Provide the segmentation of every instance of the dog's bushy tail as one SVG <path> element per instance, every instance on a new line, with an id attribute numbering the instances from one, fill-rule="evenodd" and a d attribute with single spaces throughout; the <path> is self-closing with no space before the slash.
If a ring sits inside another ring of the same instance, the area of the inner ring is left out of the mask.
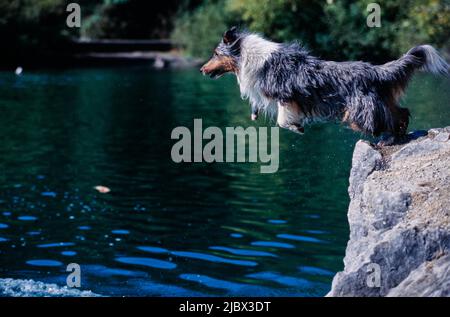
<path id="1" fill-rule="evenodd" d="M 449 75 L 450 68 L 446 62 L 431 45 L 420 45 L 411 49 L 400 58 L 382 65 L 378 65 L 374 68 L 375 72 L 375 81 L 379 88 L 383 101 L 378 108 L 381 119 L 374 120 L 377 122 L 382 122 L 385 126 L 376 127 L 372 128 L 371 132 L 384 131 L 390 131 L 396 134 L 405 134 L 409 120 L 409 110 L 399 107 L 398 103 L 415 71 L 422 70 L 436 74 Z"/>
<path id="2" fill-rule="evenodd" d="M 409 50 L 408 52 L 398 59 L 377 67 L 377 78 L 382 85 L 388 90 L 391 90 L 387 94 L 393 98 L 393 100 L 398 100 L 403 93 L 408 83 L 415 71 L 420 70 L 428 71 L 432 73 L 444 75 L 449 75 L 449 66 L 433 47 L 429 45 L 420 45 Z"/>
<path id="3" fill-rule="evenodd" d="M 421 45 L 413 48 L 409 50 L 406 54 L 406 56 L 414 56 L 415 58 L 414 64 L 422 70 L 437 74 L 445 75 L 449 75 L 449 66 L 446 62 L 432 46 L 428 45 Z"/>
<path id="4" fill-rule="evenodd" d="M 449 66 L 446 62 L 432 46 L 428 45 L 420 45 L 409 50 L 408 52 L 398 59 L 379 66 L 378 69 L 379 80 L 391 82 L 393 81 L 405 84 L 416 70 L 421 70 L 428 71 L 435 74 L 449 75 Z"/>

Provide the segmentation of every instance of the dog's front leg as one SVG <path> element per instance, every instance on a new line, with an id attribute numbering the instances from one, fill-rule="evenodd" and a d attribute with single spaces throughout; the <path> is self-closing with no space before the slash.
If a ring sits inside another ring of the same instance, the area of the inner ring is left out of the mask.
<path id="1" fill-rule="evenodd" d="M 300 117 L 295 105 L 288 103 L 284 103 L 278 102 L 277 105 L 278 109 L 277 118 L 277 124 L 281 127 L 292 131 L 300 134 L 304 134 L 304 127 L 300 123 Z"/>
<path id="2" fill-rule="evenodd" d="M 257 106 L 253 106 L 252 104 L 251 109 L 251 120 L 254 121 L 258 119 L 259 114 L 259 110 Z"/>

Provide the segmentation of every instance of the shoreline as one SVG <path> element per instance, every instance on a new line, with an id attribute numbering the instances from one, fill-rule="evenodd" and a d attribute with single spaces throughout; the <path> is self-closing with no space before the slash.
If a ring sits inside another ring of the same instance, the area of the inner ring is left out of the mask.
<path id="1" fill-rule="evenodd" d="M 119 66 L 142 65 L 150 66 L 155 69 L 180 69 L 196 67 L 200 66 L 204 60 L 186 56 L 172 41 L 167 39 L 157 40 L 128 40 L 124 39 L 104 40 L 84 40 L 74 39 L 51 50 L 29 51 L 24 54 L 20 54 L 13 58 L 0 61 L 0 70 L 15 70 L 18 66 L 27 69 L 60 68 L 87 67 L 98 67 Z"/>
<path id="2" fill-rule="evenodd" d="M 145 51 L 132 51 L 128 52 L 115 52 L 111 53 L 103 52 L 74 53 L 69 55 L 63 54 L 44 56 L 25 60 L 21 63 L 0 64 L 0 71 L 13 72 L 20 66 L 25 71 L 30 70 L 57 69 L 107 67 L 143 66 L 158 70 L 165 69 L 184 69 L 200 67 L 204 60 L 188 57 L 183 55 L 177 51 L 167 52 Z"/>

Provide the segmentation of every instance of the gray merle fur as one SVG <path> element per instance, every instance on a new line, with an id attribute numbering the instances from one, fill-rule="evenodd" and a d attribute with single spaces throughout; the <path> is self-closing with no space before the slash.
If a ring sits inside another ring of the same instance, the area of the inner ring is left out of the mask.
<path id="1" fill-rule="evenodd" d="M 260 38 L 269 45 L 278 45 L 264 58 L 264 62 L 252 71 L 252 87 L 267 99 L 282 105 L 295 103 L 299 108 L 303 116 L 300 125 L 316 118 L 347 122 L 356 130 L 376 136 L 387 132 L 399 138 L 406 133 L 410 114 L 408 109 L 399 107 L 399 99 L 415 71 L 421 69 L 435 73 L 448 75 L 449 66 L 438 54 L 434 48 L 428 45 L 416 46 L 397 60 L 381 65 L 375 65 L 365 62 L 336 62 L 322 60 L 313 56 L 298 43 L 277 44 Z M 252 33 L 242 32 L 232 29 L 225 33 L 224 38 L 216 50 L 216 54 L 232 58 L 236 64 L 236 74 L 239 79 L 244 66 L 249 68 L 248 61 L 242 61 L 245 52 L 254 48 L 244 40 Z M 259 107 L 257 98 L 250 98 L 253 110 Z M 265 42 L 256 42 L 254 34 L 252 40 L 259 46 L 263 46 Z M 245 83 L 239 82 L 242 91 Z M 208 73 L 205 69 L 206 63 L 201 71 Z M 255 54 L 264 49 L 258 48 Z M 249 74 L 244 80 L 248 80 Z"/>

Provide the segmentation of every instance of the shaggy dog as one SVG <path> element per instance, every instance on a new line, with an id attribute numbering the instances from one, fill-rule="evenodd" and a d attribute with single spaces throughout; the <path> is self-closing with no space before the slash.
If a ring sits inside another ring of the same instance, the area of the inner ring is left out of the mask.
<path id="1" fill-rule="evenodd" d="M 265 39 L 259 35 L 239 30 L 235 27 L 225 32 L 222 40 L 216 48 L 212 57 L 199 71 L 216 79 L 229 72 L 236 74 L 242 97 L 249 100 L 252 110 L 251 119 L 256 120 L 259 113 L 277 114 L 277 124 L 281 127 L 289 129 L 295 132 L 303 133 L 305 124 L 317 121 L 339 121 L 347 124 L 354 130 L 375 136 L 386 134 L 391 136 L 383 144 L 393 143 L 402 139 L 405 135 L 408 127 L 410 113 L 408 109 L 399 106 L 399 100 L 414 72 L 419 69 L 438 74 L 448 74 L 449 66 L 438 54 L 434 48 L 428 45 L 422 45 L 413 48 L 400 58 L 382 65 L 374 65 L 364 62 L 341 62 L 325 61 L 310 55 L 308 51 L 298 43 L 280 44 Z"/>

